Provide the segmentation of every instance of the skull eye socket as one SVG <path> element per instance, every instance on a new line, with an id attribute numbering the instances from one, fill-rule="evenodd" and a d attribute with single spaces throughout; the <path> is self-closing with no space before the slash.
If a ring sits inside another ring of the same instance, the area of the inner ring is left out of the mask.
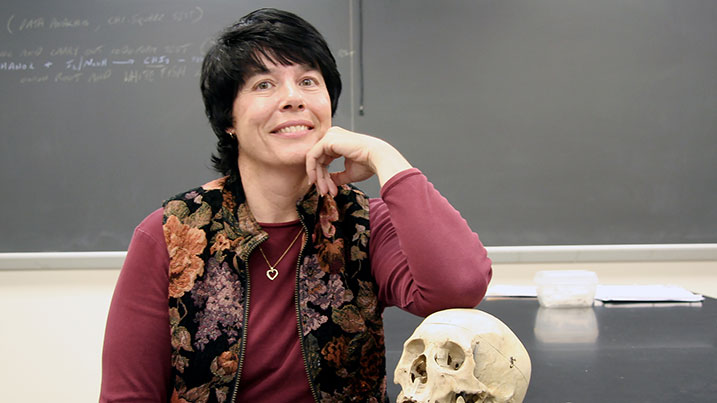
<path id="1" fill-rule="evenodd" d="M 438 349 L 434 357 L 435 361 L 440 367 L 451 370 L 458 370 L 462 365 L 465 360 L 465 355 L 462 348 L 458 345 L 449 341 Z"/>
<path id="2" fill-rule="evenodd" d="M 415 339 L 408 342 L 405 347 L 405 350 L 410 353 L 414 355 L 422 354 L 425 349 L 425 345 L 422 339 Z"/>

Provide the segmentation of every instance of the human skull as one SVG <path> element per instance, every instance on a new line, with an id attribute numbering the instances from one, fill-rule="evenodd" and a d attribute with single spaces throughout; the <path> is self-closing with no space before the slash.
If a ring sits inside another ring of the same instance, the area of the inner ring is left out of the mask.
<path id="1" fill-rule="evenodd" d="M 490 314 L 474 309 L 450 309 L 437 312 L 425 318 L 406 342 L 394 374 L 394 382 L 401 385 L 402 390 L 397 399 L 397 403 L 467 403 L 474 402 L 497 403 L 519 403 L 523 401 L 530 381 L 531 363 L 527 352 L 521 342 L 505 324 Z"/>

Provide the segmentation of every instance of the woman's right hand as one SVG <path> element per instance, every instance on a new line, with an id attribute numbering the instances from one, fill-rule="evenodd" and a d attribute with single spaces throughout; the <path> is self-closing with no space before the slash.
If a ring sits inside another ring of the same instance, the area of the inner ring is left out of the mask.
<path id="1" fill-rule="evenodd" d="M 397 173 L 412 167 L 408 161 L 392 146 L 383 140 L 370 136 L 353 132 L 334 125 L 328 130 L 324 137 L 309 150 L 306 157 L 306 169 L 310 184 L 315 184 L 321 194 L 330 194 L 334 197 L 338 192 L 338 187 L 344 184 L 366 180 L 377 174 L 381 186 Z M 332 160 L 344 157 L 344 171 L 329 173 L 328 168 Z"/>

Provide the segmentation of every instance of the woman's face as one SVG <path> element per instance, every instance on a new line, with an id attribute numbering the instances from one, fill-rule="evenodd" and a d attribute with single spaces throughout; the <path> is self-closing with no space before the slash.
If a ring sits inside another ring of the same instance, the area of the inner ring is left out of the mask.
<path id="1" fill-rule="evenodd" d="M 278 65 L 264 58 L 268 72 L 255 74 L 247 79 L 244 85 L 239 91 L 233 106 L 234 130 L 239 143 L 239 169 L 257 169 L 304 165 L 307 151 L 322 137 L 331 126 L 331 101 L 321 72 L 304 65 Z"/>

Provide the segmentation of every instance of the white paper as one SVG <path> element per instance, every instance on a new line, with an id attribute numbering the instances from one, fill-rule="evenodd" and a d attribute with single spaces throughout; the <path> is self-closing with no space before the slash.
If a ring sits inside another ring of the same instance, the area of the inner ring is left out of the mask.
<path id="1" fill-rule="evenodd" d="M 608 302 L 696 302 L 705 300 L 702 295 L 695 294 L 679 286 L 665 285 L 597 285 L 595 299 L 599 301 Z M 529 285 L 518 285 L 490 284 L 486 294 L 487 297 L 537 297 L 537 287 Z"/>
<path id="2" fill-rule="evenodd" d="M 679 286 L 665 285 L 598 285 L 596 291 L 595 299 L 605 302 L 638 301 L 652 302 L 659 301 L 684 302 L 695 302 L 704 300 L 703 295 L 695 294 Z"/>

